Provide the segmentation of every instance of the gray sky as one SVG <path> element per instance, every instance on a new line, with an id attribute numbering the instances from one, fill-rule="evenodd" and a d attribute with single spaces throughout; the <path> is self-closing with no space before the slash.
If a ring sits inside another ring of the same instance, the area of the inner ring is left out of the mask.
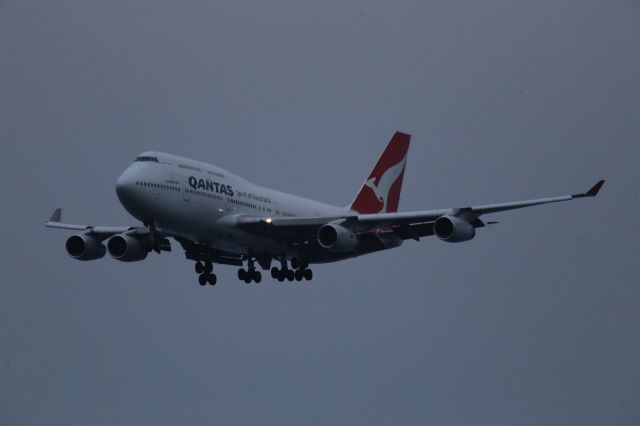
<path id="1" fill-rule="evenodd" d="M 0 259 L 0 425 L 140 424 L 417 425 L 637 425 L 640 421 L 640 350 L 637 217 L 640 181 L 640 5 L 637 1 L 525 0 L 450 1 L 192 2 L 4 0 L 0 4 L 0 183 L 3 196 Z M 120 264 L 110 259 L 84 263 L 71 260 L 64 251 L 65 232 L 43 229 L 43 223 L 58 205 L 69 221 L 110 225 L 134 224 L 115 198 L 114 180 L 141 150 L 156 149 L 205 160 L 272 187 L 341 205 L 348 203 L 396 129 L 414 134 L 400 209 L 443 208 L 583 191 L 601 177 L 609 179 L 599 198 L 491 216 L 502 224 L 479 232 L 472 242 L 450 245 L 431 239 L 350 261 L 316 267 L 312 284 L 239 284 L 233 267 L 218 268 L 220 286 L 202 288 L 180 250 L 135 264 Z"/>

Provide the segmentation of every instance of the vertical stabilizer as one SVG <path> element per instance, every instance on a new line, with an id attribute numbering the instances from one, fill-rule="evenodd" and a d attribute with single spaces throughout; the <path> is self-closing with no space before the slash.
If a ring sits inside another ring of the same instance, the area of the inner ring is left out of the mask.
<path id="1" fill-rule="evenodd" d="M 397 131 L 392 138 L 369 176 L 362 186 L 351 205 L 350 209 L 361 214 L 393 212 L 397 212 L 409 145 L 411 136 Z"/>

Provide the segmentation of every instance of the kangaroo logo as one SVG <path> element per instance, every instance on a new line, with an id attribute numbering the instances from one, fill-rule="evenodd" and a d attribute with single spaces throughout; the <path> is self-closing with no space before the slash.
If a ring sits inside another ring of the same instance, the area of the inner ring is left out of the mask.
<path id="1" fill-rule="evenodd" d="M 393 136 L 373 169 L 359 191 L 349 208 L 361 214 L 367 214 L 397 212 L 400 196 L 401 187 L 406 164 L 407 156 L 410 140 L 410 135 L 397 131 Z"/>
<path id="2" fill-rule="evenodd" d="M 399 162 L 386 170 L 381 177 L 372 177 L 365 182 L 364 186 L 369 187 L 374 193 L 378 201 L 380 201 L 383 205 L 380 211 L 385 212 L 387 211 L 387 202 L 391 187 L 403 171 L 406 161 L 406 156 Z"/>

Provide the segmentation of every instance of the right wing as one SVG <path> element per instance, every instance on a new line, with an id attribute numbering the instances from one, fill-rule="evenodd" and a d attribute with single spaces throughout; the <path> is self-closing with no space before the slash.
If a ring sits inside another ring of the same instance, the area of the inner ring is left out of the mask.
<path id="1" fill-rule="evenodd" d="M 592 197 L 596 196 L 603 185 L 605 181 L 600 179 L 589 191 L 584 193 L 520 201 L 467 207 L 425 211 L 421 211 L 402 213 L 388 213 L 380 214 L 360 215 L 356 218 L 359 224 L 371 224 L 377 227 L 384 226 L 390 226 L 404 224 L 432 222 L 441 216 L 450 215 L 460 215 L 464 213 L 468 214 L 477 218 L 482 215 L 534 206 L 538 205 L 569 201 L 577 198 Z"/>
<path id="2" fill-rule="evenodd" d="M 328 223 L 339 221 L 341 225 L 346 227 L 357 233 L 382 228 L 390 228 L 404 239 L 433 235 L 433 222 L 441 216 L 463 216 L 475 227 L 481 227 L 485 224 L 478 218 L 482 215 L 540 205 L 573 200 L 577 198 L 595 197 L 606 181 L 600 180 L 590 189 L 584 193 L 512 202 L 457 208 L 408 212 L 371 214 L 346 214 L 341 216 L 319 217 L 300 217 L 267 219 L 252 217 L 238 217 L 237 226 L 250 232 L 285 239 L 302 235 L 307 235 L 315 233 L 319 227 Z"/>

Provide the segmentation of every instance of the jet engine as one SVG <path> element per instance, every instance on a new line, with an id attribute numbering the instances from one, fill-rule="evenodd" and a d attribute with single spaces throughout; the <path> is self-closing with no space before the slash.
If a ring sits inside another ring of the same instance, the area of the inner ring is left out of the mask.
<path id="1" fill-rule="evenodd" d="M 348 252 L 355 251 L 358 244 L 358 240 L 355 234 L 350 230 L 340 225 L 329 223 L 320 227 L 317 233 L 317 241 L 322 247 L 335 252 Z"/>
<path id="2" fill-rule="evenodd" d="M 460 217 L 448 215 L 438 218 L 434 223 L 434 232 L 439 239 L 448 242 L 461 242 L 471 240 L 475 235 L 475 228 L 472 224 Z"/>
<path id="3" fill-rule="evenodd" d="M 67 240 L 65 246 L 68 253 L 72 258 L 79 260 L 95 260 L 104 257 L 106 250 L 105 245 L 90 235 L 84 234 L 72 235 Z"/>
<path id="4" fill-rule="evenodd" d="M 149 251 L 147 247 L 146 239 L 137 238 L 124 234 L 113 235 L 108 241 L 107 248 L 110 255 L 117 260 L 127 262 L 140 261 L 145 259 Z"/>

